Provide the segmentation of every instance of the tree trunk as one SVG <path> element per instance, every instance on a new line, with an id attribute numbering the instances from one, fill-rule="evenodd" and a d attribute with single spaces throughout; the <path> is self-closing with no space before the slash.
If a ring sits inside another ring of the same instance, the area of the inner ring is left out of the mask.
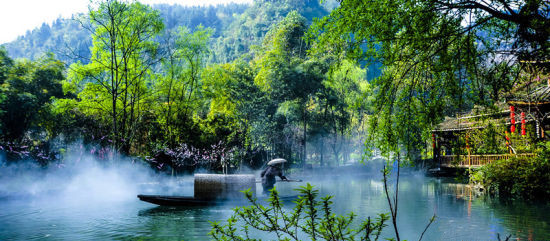
<path id="1" fill-rule="evenodd" d="M 306 163 L 307 153 L 306 151 L 307 139 L 307 102 L 304 107 L 303 117 L 304 115 L 303 122 L 303 151 L 302 164 L 302 168 L 304 168 Z"/>

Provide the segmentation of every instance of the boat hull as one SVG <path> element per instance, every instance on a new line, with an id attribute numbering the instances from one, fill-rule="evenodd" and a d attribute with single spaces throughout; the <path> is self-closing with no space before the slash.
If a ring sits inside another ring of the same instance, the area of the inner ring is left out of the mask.
<path id="1" fill-rule="evenodd" d="M 142 201 L 143 201 L 162 206 L 204 206 L 227 205 L 245 205 L 250 203 L 244 199 L 228 199 L 224 200 L 220 199 L 198 199 L 193 197 L 187 196 L 177 196 L 155 195 L 136 195 Z M 294 200 L 299 196 L 288 196 L 279 198 L 283 201 L 290 201 Z"/>
<path id="2" fill-rule="evenodd" d="M 153 195 L 138 195 L 137 197 L 142 201 L 143 201 L 163 206 L 205 206 L 220 205 L 226 203 L 224 200 L 206 199 L 197 199 L 193 197 L 187 196 L 175 196 Z"/>

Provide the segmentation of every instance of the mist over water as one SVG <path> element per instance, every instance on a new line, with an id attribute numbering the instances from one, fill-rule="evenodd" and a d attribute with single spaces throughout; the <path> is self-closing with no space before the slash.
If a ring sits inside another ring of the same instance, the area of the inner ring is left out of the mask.
<path id="1" fill-rule="evenodd" d="M 168 194 L 178 191 L 182 193 L 192 193 L 192 177 L 181 177 L 177 179 L 155 172 L 149 167 L 143 164 L 124 157 L 114 158 L 110 160 L 99 160 L 91 155 L 70 155 L 61 162 L 45 167 L 38 166 L 33 160 L 8 163 L 3 160 L 0 163 L 1 172 L 0 177 L 0 200 L 35 200 L 46 199 L 51 201 L 62 202 L 66 204 L 122 202 L 135 199 L 138 193 L 161 193 Z"/>
<path id="2" fill-rule="evenodd" d="M 99 160 L 91 156 L 78 155 L 45 169 L 29 162 L 7 163 L 3 161 L 0 165 L 0 240 L 103 240 L 126 239 L 169 240 L 209 240 L 210 221 L 224 221 L 232 214 L 234 206 L 228 205 L 201 207 L 162 207 L 140 201 L 136 197 L 137 193 L 193 196 L 193 176 L 174 178 L 156 173 L 149 167 L 129 159 Z M 431 216 L 435 213 L 437 218 L 425 235 L 424 240 L 495 240 L 498 234 L 504 237 L 508 234 L 527 240 L 544 240 L 550 238 L 549 226 L 550 219 L 546 214 L 550 211 L 549 206 L 519 202 L 504 203 L 494 199 L 476 196 L 463 185 L 455 183 L 452 179 L 441 179 L 424 177 L 423 173 L 404 168 L 400 181 L 398 225 L 403 238 L 411 240 L 417 239 Z M 382 176 L 378 164 L 373 167 L 366 165 L 307 169 L 302 173 L 284 173 L 288 178 L 305 180 L 300 183 L 277 182 L 276 187 L 283 196 L 296 194 L 295 189 L 309 182 L 320 190 L 320 196 L 333 195 L 335 214 L 346 214 L 351 211 L 358 215 L 357 220 L 363 220 L 367 217 L 389 212 L 383 188 Z M 393 237 L 393 230 L 389 225 L 384 231 L 382 237 Z M 272 236 L 257 233 L 253 236 L 268 239 Z M 243 172 L 254 173 L 258 180 L 260 170 L 254 171 L 248 170 Z M 261 185 L 257 183 L 257 191 L 261 194 Z M 395 174 L 389 182 L 395 184 Z M 292 208 L 292 203 L 286 203 L 288 208 Z"/>

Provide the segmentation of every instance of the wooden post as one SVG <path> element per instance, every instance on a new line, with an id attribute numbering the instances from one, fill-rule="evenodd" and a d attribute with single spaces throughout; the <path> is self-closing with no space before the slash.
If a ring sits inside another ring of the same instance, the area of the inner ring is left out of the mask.
<path id="1" fill-rule="evenodd" d="M 469 133 L 466 133 L 466 146 L 468 154 L 468 168 L 471 168 L 471 152 L 469 144 Z"/>
<path id="2" fill-rule="evenodd" d="M 468 150 L 468 159 L 469 169 L 471 166 L 471 154 L 469 146 L 467 150 Z"/>
<path id="3" fill-rule="evenodd" d="M 505 133 L 506 145 L 509 150 L 510 154 L 513 154 L 511 146 L 510 139 L 508 135 L 508 131 L 505 131 Z"/>

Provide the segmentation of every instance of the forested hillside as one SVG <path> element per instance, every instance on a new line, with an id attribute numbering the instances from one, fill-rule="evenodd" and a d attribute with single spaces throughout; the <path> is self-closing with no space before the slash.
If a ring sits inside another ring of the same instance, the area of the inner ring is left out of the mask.
<path id="1" fill-rule="evenodd" d="M 77 14 L 71 19 L 57 19 L 51 24 L 44 23 L 41 27 L 28 32 L 11 43 L 4 44 L 9 54 L 13 58 L 23 58 L 36 59 L 48 52 L 54 53 L 57 58 L 69 64 L 78 61 L 87 61 L 90 56 L 91 38 L 90 31 L 82 27 L 81 22 L 86 23 L 89 21 L 87 14 Z M 220 36 L 224 29 L 249 7 L 248 5 L 232 3 L 225 5 L 202 7 L 187 7 L 176 5 L 160 4 L 153 7 L 159 10 L 165 24 L 167 31 L 174 30 L 180 26 L 184 26 L 193 29 L 200 25 L 215 29 L 215 36 Z"/>
<path id="2" fill-rule="evenodd" d="M 182 26 L 192 30 L 200 26 L 213 29 L 211 41 L 212 49 L 208 61 L 212 63 L 222 63 L 229 62 L 249 52 L 251 45 L 258 45 L 271 26 L 279 21 L 292 10 L 296 10 L 307 19 L 309 23 L 315 18 L 319 18 L 328 14 L 327 8 L 334 7 L 334 1 L 320 5 L 319 1 L 313 0 L 287 1 L 262 1 L 249 5 L 232 3 L 214 6 L 195 6 L 189 7 L 177 5 L 161 4 L 154 5 L 153 9 L 159 10 L 165 26 L 164 32 L 173 31 Z M 12 42 L 4 44 L 10 57 L 36 59 L 51 51 L 57 59 L 69 64 L 78 61 L 86 62 L 90 56 L 91 39 L 89 30 L 83 28 L 81 22 L 85 23 L 89 21 L 86 14 L 75 15 L 72 19 L 57 19 L 51 24 L 45 23 L 40 27 L 26 33 L 25 35 Z M 160 43 L 167 37 L 161 34 L 157 38 Z"/>

